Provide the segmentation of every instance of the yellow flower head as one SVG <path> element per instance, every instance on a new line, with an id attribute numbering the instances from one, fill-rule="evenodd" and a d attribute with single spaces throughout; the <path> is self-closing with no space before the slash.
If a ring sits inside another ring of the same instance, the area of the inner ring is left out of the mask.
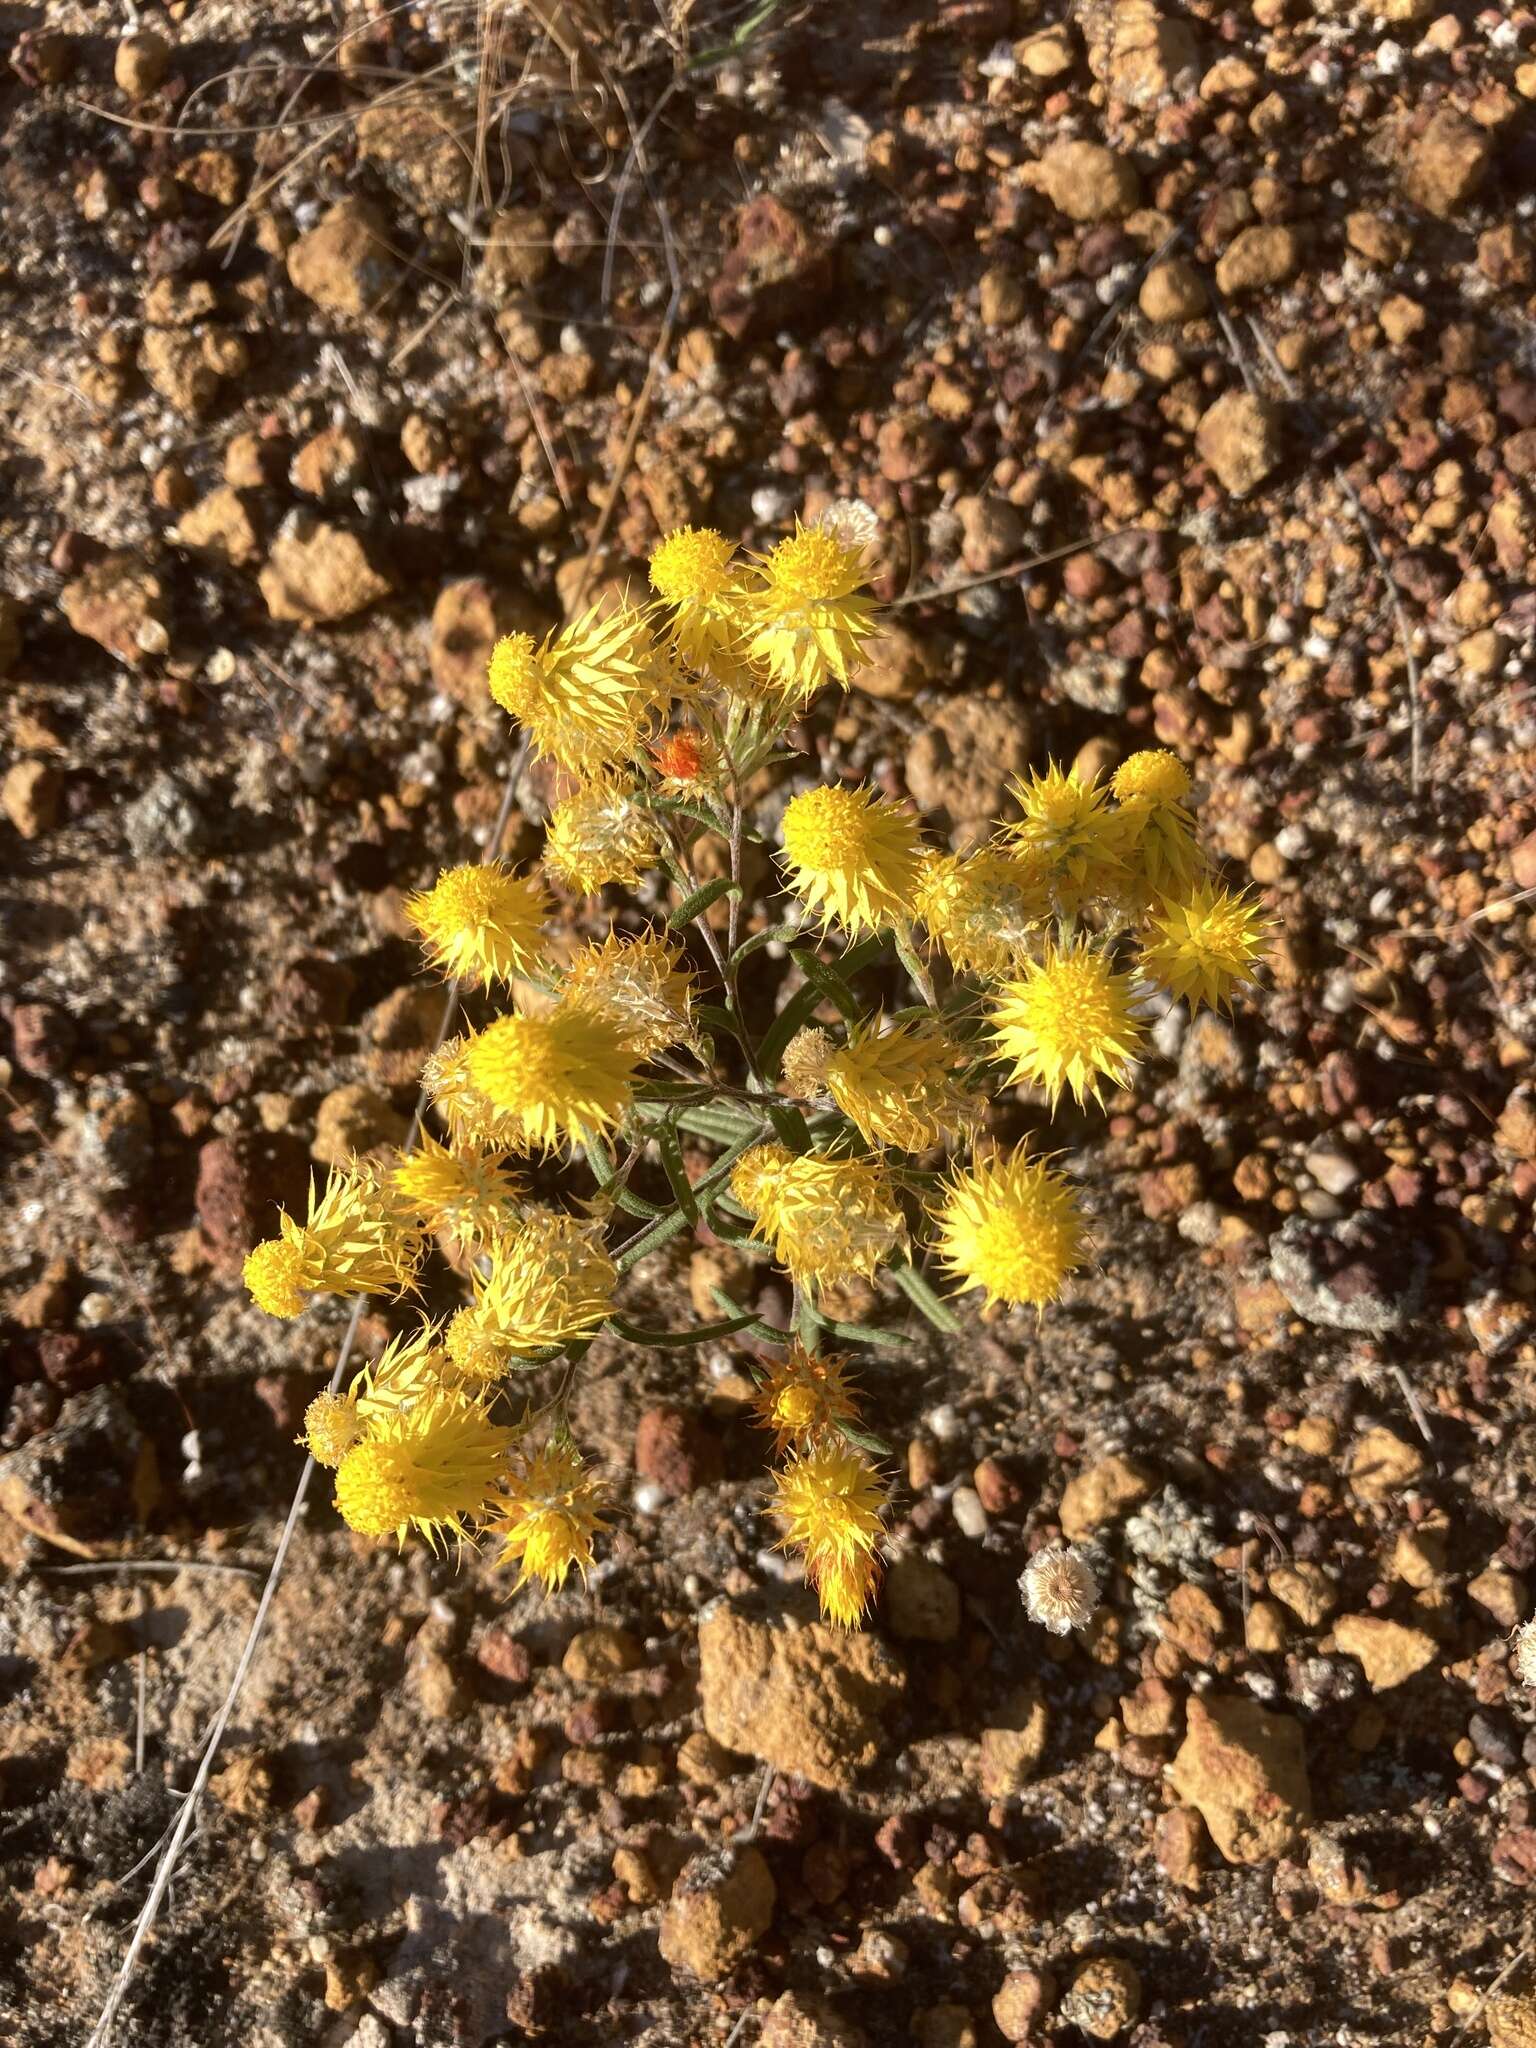
<path id="1" fill-rule="evenodd" d="M 855 1551 L 845 1555 L 807 1561 L 807 1576 L 816 1590 L 824 1618 L 844 1629 L 853 1629 L 859 1625 L 873 1601 L 880 1574 L 879 1558 L 873 1554 Z"/>
<path id="2" fill-rule="evenodd" d="M 1184 901 L 1164 903 L 1160 914 L 1154 914 L 1141 950 L 1141 967 L 1148 978 L 1191 1006 L 1228 1007 L 1235 988 L 1250 981 L 1264 956 L 1269 925 L 1262 905 L 1256 899 L 1201 881 Z"/>
<path id="3" fill-rule="evenodd" d="M 665 835 L 656 814 L 638 800 L 636 785 L 626 779 L 599 775 L 554 805 L 547 825 L 543 863 L 556 878 L 585 896 L 610 883 L 632 886 L 661 858 Z"/>
<path id="4" fill-rule="evenodd" d="M 797 1283 L 811 1290 L 844 1284 L 856 1278 L 869 1279 L 878 1267 L 907 1245 L 906 1227 L 888 1171 L 876 1162 L 813 1154 L 788 1157 L 783 1164 L 756 1175 L 755 1226 Z M 747 1208 L 740 1182 L 733 1173 L 732 1187 Z"/>
<path id="5" fill-rule="evenodd" d="M 306 1407 L 303 1432 L 298 1440 L 317 1464 L 329 1469 L 337 1468 L 344 1457 L 365 1436 L 366 1424 L 353 1397 L 326 1391 L 315 1396 Z"/>
<path id="6" fill-rule="evenodd" d="M 834 1103 L 870 1143 L 916 1152 L 953 1136 L 980 1119 L 981 1103 L 962 1086 L 956 1070 L 965 1064 L 963 1050 L 934 1018 L 901 1021 L 882 1033 L 877 1021 L 827 1057 L 825 1083 Z"/>
<path id="7" fill-rule="evenodd" d="M 521 1148 L 524 1142 L 521 1121 L 496 1108 L 470 1080 L 468 1070 L 469 1039 L 461 1035 L 446 1040 L 423 1064 L 423 1085 L 455 1146 L 485 1147 L 497 1151 Z"/>
<path id="8" fill-rule="evenodd" d="M 667 612 L 666 636 L 680 658 L 691 668 L 729 688 L 751 679 L 744 647 L 745 622 L 739 568 L 735 561 L 735 544 L 711 528 L 683 528 L 668 534 L 650 557 L 649 581 Z"/>
<path id="9" fill-rule="evenodd" d="M 450 1360 L 467 1378 L 482 1382 L 499 1378 L 519 1358 L 593 1334 L 612 1310 L 619 1275 L 594 1226 L 584 1219 L 534 1207 L 506 1235 L 491 1242 L 487 1271 L 476 1276 L 474 1305 L 452 1317 L 445 1340 Z"/>
<path id="10" fill-rule="evenodd" d="M 1186 804 L 1191 785 L 1188 771 L 1171 751 L 1153 749 L 1132 754 L 1115 773 L 1110 784 L 1125 822 L 1127 853 L 1134 847 L 1135 867 L 1127 908 L 1142 912 L 1160 897 L 1185 894 L 1203 874 L 1205 860 L 1196 842 L 1194 820 Z"/>
<path id="11" fill-rule="evenodd" d="M 758 1426 L 774 1431 L 774 1456 L 781 1455 L 791 1444 L 810 1445 L 837 1431 L 839 1424 L 851 1420 L 858 1413 L 847 1371 L 848 1360 L 840 1356 L 817 1356 L 807 1351 L 797 1338 L 791 1340 L 787 1354 L 776 1363 L 761 1385 L 753 1405 Z"/>
<path id="12" fill-rule="evenodd" d="M 442 1346 L 441 1323 L 428 1320 L 409 1333 L 399 1334 L 390 1340 L 377 1359 L 361 1368 L 351 1382 L 350 1395 L 364 1424 L 369 1424 L 419 1400 L 424 1394 L 446 1388 L 461 1391 L 459 1377 Z"/>
<path id="13" fill-rule="evenodd" d="M 773 683 L 794 701 L 804 704 L 830 680 L 845 685 L 879 630 L 876 604 L 867 593 L 867 553 L 865 544 L 830 521 L 821 521 L 776 544 L 757 564 L 759 581 L 746 590 L 744 602 L 751 629 L 746 653 L 766 669 Z"/>
<path id="14" fill-rule="evenodd" d="M 819 1026 L 807 1026 L 798 1031 L 785 1048 L 781 1063 L 779 1082 L 781 1090 L 797 1100 L 811 1101 L 826 1094 L 828 1066 L 835 1048 L 830 1034 Z"/>
<path id="15" fill-rule="evenodd" d="M 832 785 L 815 787 L 792 798 L 782 819 L 783 860 L 794 893 L 826 923 L 836 922 L 852 934 L 877 929 L 910 919 L 920 868 L 920 844 L 917 820 L 908 810 L 880 798 L 873 789 Z"/>
<path id="16" fill-rule="evenodd" d="M 503 1547 L 495 1565 L 520 1564 L 519 1588 L 531 1579 L 541 1579 L 547 1594 L 559 1590 L 573 1565 L 585 1580 L 594 1560 L 593 1537 L 606 1523 L 597 1511 L 604 1497 L 600 1483 L 585 1470 L 580 1454 L 568 1439 L 557 1438 L 516 1460 L 506 1478 L 504 1495 L 490 1521 L 489 1531 L 503 1540 Z"/>
<path id="17" fill-rule="evenodd" d="M 689 1039 L 692 977 L 683 965 L 680 945 L 650 929 L 635 938 L 624 937 L 615 932 L 581 950 L 566 971 L 563 984 L 565 998 L 599 1012 L 615 1023 L 639 1060 Z"/>
<path id="18" fill-rule="evenodd" d="M 648 728 L 674 695 L 674 678 L 641 610 L 625 602 L 609 609 L 598 603 L 538 643 L 524 632 L 504 637 L 494 647 L 487 676 L 491 696 L 528 731 L 535 752 L 581 774 L 634 757 Z"/>
<path id="19" fill-rule="evenodd" d="M 1119 1086 L 1143 1039 L 1143 1028 L 1134 1011 L 1135 987 L 1133 976 L 1116 972 L 1108 952 L 1085 939 L 1064 947 L 1048 944 L 1040 961 L 1022 963 L 1018 978 L 1001 984 L 989 1013 L 999 1056 L 1013 1063 L 1012 1081 L 1028 1080 L 1045 1088 L 1053 1107 L 1065 1087 L 1082 1103 L 1099 1096 L 1103 1080 Z"/>
<path id="20" fill-rule="evenodd" d="M 349 1527 L 368 1537 L 394 1535 L 400 1544 L 413 1528 L 436 1549 L 450 1536 L 465 1541 L 471 1523 L 487 1514 L 515 1431 L 492 1423 L 479 1403 L 458 1392 L 437 1390 L 371 1423 L 368 1436 L 343 1457 L 336 1475 L 336 1506 Z"/>
<path id="21" fill-rule="evenodd" d="M 1106 808 L 1106 791 L 1094 777 L 1086 780 L 1051 763 L 1046 771 L 1010 785 L 1024 816 L 1008 829 L 1016 844 L 1045 856 L 1056 907 L 1063 915 L 1072 915 L 1096 899 L 1113 895 L 1125 874 L 1124 856 L 1130 831 L 1124 815 Z"/>
<path id="22" fill-rule="evenodd" d="M 550 904 L 537 877 L 514 875 L 500 860 L 459 866 L 443 871 L 432 889 L 406 899 L 405 914 L 423 936 L 431 961 L 446 975 L 488 986 L 530 972 L 543 953 L 543 925 Z"/>
<path id="23" fill-rule="evenodd" d="M 784 1169 L 794 1156 L 785 1145 L 771 1142 L 753 1147 L 743 1153 L 730 1170 L 730 1188 L 735 1201 L 752 1218 L 756 1218 L 768 1200 Z"/>
<path id="24" fill-rule="evenodd" d="M 416 1220 L 393 1193 L 380 1169 L 371 1162 L 331 1171 L 318 1197 L 312 1180 L 305 1223 L 280 1212 L 280 1237 L 257 1246 L 245 1261 L 244 1277 L 254 1300 L 268 1313 L 288 1320 L 302 1312 L 312 1295 L 324 1292 L 342 1296 L 398 1294 L 410 1287 L 424 1246 Z"/>
<path id="25" fill-rule="evenodd" d="M 804 1550 L 806 1577 L 818 1591 L 824 1614 L 846 1627 L 855 1624 L 872 1594 L 877 1567 L 874 1553 L 882 1535 L 882 1516 L 889 1496 L 877 1471 L 863 1455 L 848 1445 L 834 1440 L 794 1458 L 774 1476 L 775 1493 L 770 1509 L 785 1527 L 781 1548 Z"/>
<path id="26" fill-rule="evenodd" d="M 446 1231 L 469 1249 L 509 1225 L 523 1188 L 504 1167 L 501 1156 L 465 1145 L 451 1151 L 422 1131 L 416 1150 L 400 1159 L 390 1171 L 390 1181 L 399 1198 L 429 1227 Z"/>
<path id="27" fill-rule="evenodd" d="M 982 1159 L 951 1177 L 934 1211 L 938 1228 L 935 1249 L 962 1292 L 976 1285 L 984 1289 L 987 1307 L 995 1303 L 1044 1305 L 1058 1298 L 1065 1278 L 1082 1263 L 1088 1243 L 1083 1218 L 1071 1187 L 1044 1159 L 1032 1157 L 1022 1145 L 1007 1156 Z"/>
<path id="28" fill-rule="evenodd" d="M 499 1018 L 470 1040 L 467 1055 L 468 1079 L 496 1108 L 518 1120 L 525 1145 L 548 1150 L 565 1140 L 580 1144 L 617 1125 L 629 1106 L 636 1059 L 633 1049 L 611 1017 L 569 1001 L 562 1001 L 540 1016 L 513 1014 Z"/>
<path id="29" fill-rule="evenodd" d="M 1132 754 L 1116 770 L 1111 779 L 1111 793 L 1120 803 L 1143 800 L 1156 804 L 1184 804 L 1190 794 L 1191 778 L 1175 753 L 1165 749 L 1147 749 Z"/>
<path id="30" fill-rule="evenodd" d="M 987 845 L 968 854 L 926 855 L 914 900 L 915 913 L 955 967 L 962 972 L 997 977 L 1007 974 L 1027 951 L 1033 934 L 1050 918 L 1053 908 L 1050 861 L 1040 850 L 1007 845 Z"/>

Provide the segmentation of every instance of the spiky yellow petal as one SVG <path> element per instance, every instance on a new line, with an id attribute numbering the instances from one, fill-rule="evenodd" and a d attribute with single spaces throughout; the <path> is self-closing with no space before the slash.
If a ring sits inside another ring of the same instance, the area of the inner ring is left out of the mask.
<path id="1" fill-rule="evenodd" d="M 544 948 L 543 927 L 550 903 L 537 877 L 516 875 L 500 860 L 445 869 L 431 889 L 406 899 L 405 914 L 422 935 L 430 958 L 445 975 L 489 985 L 529 973 L 540 961 Z"/>
<path id="2" fill-rule="evenodd" d="M 616 1125 L 629 1107 L 636 1054 L 612 1017 L 564 1000 L 540 1016 L 513 1014 L 498 1019 L 469 1041 L 466 1059 L 468 1078 L 496 1110 L 517 1120 L 526 1145 L 548 1149 L 562 1142 L 584 1143 Z"/>
<path id="3" fill-rule="evenodd" d="M 466 1247 L 473 1247 L 510 1224 L 522 1191 L 520 1183 L 504 1168 L 502 1156 L 465 1145 L 449 1150 L 423 1131 L 413 1152 L 402 1156 L 390 1170 L 390 1183 L 399 1197 L 428 1227 L 448 1231 Z"/>
<path id="4" fill-rule="evenodd" d="M 996 977 L 1007 974 L 1027 952 L 1033 937 L 1052 914 L 1051 862 L 1042 851 L 1010 845 L 987 845 L 967 854 L 926 855 L 914 898 L 915 914 L 954 966 L 962 972 Z"/>
<path id="5" fill-rule="evenodd" d="M 883 799 L 873 789 L 832 785 L 815 787 L 792 798 L 782 819 L 783 860 L 792 889 L 812 913 L 855 934 L 910 920 L 920 868 L 920 839 L 916 818 L 906 809 Z"/>
<path id="6" fill-rule="evenodd" d="M 1125 854 L 1132 832 L 1124 813 L 1106 808 L 1107 791 L 1094 777 L 1085 778 L 1051 763 L 1045 771 L 1009 785 L 1024 814 L 1008 831 L 1015 844 L 1045 857 L 1055 908 L 1070 917 L 1100 898 L 1111 897 L 1126 875 Z"/>
<path id="7" fill-rule="evenodd" d="M 846 1627 L 854 1626 L 869 1601 L 877 1573 L 876 1550 L 883 1532 L 882 1517 L 888 1499 L 886 1487 L 872 1463 L 850 1445 L 833 1441 L 794 1458 L 775 1475 L 771 1510 L 785 1527 L 781 1548 L 804 1550 L 807 1580 L 817 1589 L 825 1616 Z"/>
<path id="8" fill-rule="evenodd" d="M 983 1105 L 961 1085 L 958 1073 L 966 1058 L 962 1049 L 935 1019 L 926 1018 L 898 1022 L 882 1032 L 878 1020 L 828 1056 L 825 1069 L 826 1087 L 836 1105 L 870 1143 L 917 1151 L 955 1136 L 978 1121 Z"/>
<path id="9" fill-rule="evenodd" d="M 363 1439 L 367 1425 L 352 1396 L 326 1391 L 315 1396 L 306 1407 L 303 1432 L 298 1439 L 318 1465 L 335 1470 L 350 1450 Z"/>
<path id="10" fill-rule="evenodd" d="M 437 1114 L 442 1118 L 454 1146 L 481 1147 L 495 1151 L 520 1150 L 525 1147 L 521 1120 L 499 1109 L 472 1083 L 468 1071 L 469 1039 L 461 1034 L 446 1040 L 423 1064 L 423 1084 Z"/>
<path id="11" fill-rule="evenodd" d="M 1205 872 L 1205 858 L 1196 841 L 1194 820 L 1186 804 L 1192 783 L 1187 770 L 1172 751 L 1153 749 L 1132 754 L 1116 771 L 1110 784 L 1125 823 L 1129 886 L 1120 890 L 1127 909 L 1140 916 L 1155 907 L 1160 898 L 1187 894 Z"/>
<path id="12" fill-rule="evenodd" d="M 257 1246 L 245 1262 L 245 1280 L 257 1304 L 273 1314 L 289 1319 L 301 1313 L 309 1297 L 322 1292 L 346 1296 L 401 1293 L 409 1287 L 424 1247 L 417 1221 L 395 1195 L 378 1165 L 367 1162 L 345 1169 L 333 1168 L 318 1196 L 312 1181 L 305 1223 L 280 1212 L 280 1237 Z"/>
<path id="13" fill-rule="evenodd" d="M 528 633 L 506 636 L 493 650 L 487 677 L 491 696 L 527 730 L 535 752 L 583 775 L 636 756 L 646 732 L 674 695 L 675 679 L 670 665 L 656 644 L 643 611 L 626 601 L 610 607 L 597 603 L 537 644 Z"/>
<path id="14" fill-rule="evenodd" d="M 443 1347 L 441 1323 L 428 1319 L 411 1331 L 393 1336 L 375 1361 L 364 1365 L 351 1381 L 350 1394 L 363 1421 L 369 1424 L 419 1400 L 424 1394 L 441 1389 L 472 1391 L 459 1386 L 459 1378 Z"/>
<path id="15" fill-rule="evenodd" d="M 746 652 L 747 617 L 743 602 L 742 573 L 735 559 L 735 544 L 714 529 L 685 527 L 668 534 L 650 557 L 649 579 L 665 611 L 665 635 L 679 657 L 690 667 L 727 688 L 736 688 L 753 680 Z"/>
<path id="16" fill-rule="evenodd" d="M 1070 1184 L 1045 1161 L 1020 1147 L 1006 1156 L 979 1160 L 952 1175 L 935 1207 L 937 1256 L 962 1291 L 980 1286 L 988 1303 L 1044 1305 L 1058 1298 L 1065 1278 L 1081 1264 L 1086 1254 L 1087 1235 L 1082 1214 Z"/>
<path id="17" fill-rule="evenodd" d="M 1202 1004 L 1219 1009 L 1228 1007 L 1235 989 L 1251 980 L 1265 953 L 1269 923 L 1261 902 L 1251 897 L 1203 881 L 1182 901 L 1168 902 L 1153 916 L 1141 950 L 1141 967 L 1148 978 L 1194 1008 Z"/>
<path id="18" fill-rule="evenodd" d="M 1117 972 L 1107 951 L 1086 939 L 1067 946 L 1047 945 L 1040 960 L 1022 964 L 1018 978 L 1001 984 L 988 1014 L 998 1056 L 1012 1063 L 1012 1080 L 1028 1080 L 1045 1088 L 1053 1107 L 1065 1087 L 1082 1103 L 1099 1096 L 1104 1081 L 1119 1086 L 1143 1039 L 1143 1027 L 1135 1012 L 1136 991 L 1133 976 Z"/>
<path id="19" fill-rule="evenodd" d="M 753 1405 L 758 1425 L 774 1432 L 774 1456 L 781 1455 L 790 1444 L 809 1446 L 836 1432 L 840 1424 L 852 1420 L 857 1412 L 845 1356 L 820 1356 L 808 1352 L 798 1339 L 792 1339 L 786 1355 L 775 1363 L 760 1386 Z"/>
<path id="20" fill-rule="evenodd" d="M 519 1358 L 593 1334 L 611 1312 L 619 1275 L 594 1225 L 587 1220 L 536 1207 L 489 1247 L 485 1269 L 476 1275 L 473 1305 L 454 1316 L 447 1329 L 446 1348 L 453 1363 L 469 1380 L 490 1381 L 510 1370 Z"/>
<path id="21" fill-rule="evenodd" d="M 488 1532 L 500 1538 L 504 1546 L 494 1562 L 498 1567 L 515 1562 L 520 1565 L 518 1587 L 538 1578 L 548 1594 L 560 1589 L 573 1565 L 585 1580 L 594 1562 L 594 1536 L 606 1523 L 598 1510 L 604 1497 L 600 1482 L 586 1470 L 579 1452 L 568 1439 L 558 1438 L 514 1461 L 505 1481 L 505 1491 L 488 1523 Z"/>
<path id="22" fill-rule="evenodd" d="M 775 686 L 802 704 L 830 681 L 845 685 L 879 631 L 877 607 L 867 592 L 868 558 L 866 546 L 839 530 L 834 522 L 822 521 L 810 527 L 801 527 L 759 559 L 757 579 L 744 592 L 744 609 L 750 623 L 747 655 L 766 669 Z"/>
<path id="23" fill-rule="evenodd" d="M 891 1177 L 880 1163 L 815 1154 L 786 1156 L 782 1162 L 744 1154 L 732 1178 L 733 1192 L 754 1217 L 757 1229 L 798 1284 L 814 1291 L 856 1279 L 869 1279 L 880 1265 L 905 1248 L 908 1236 Z M 753 1161 L 750 1176 L 739 1170 Z M 770 1153 L 770 1147 L 758 1147 L 757 1155 Z"/>
<path id="24" fill-rule="evenodd" d="M 486 1515 L 516 1431 L 492 1423 L 481 1404 L 458 1392 L 435 1390 L 373 1422 L 365 1439 L 343 1457 L 336 1474 L 336 1505 L 344 1520 L 359 1534 L 376 1537 L 393 1534 L 400 1544 L 413 1529 L 437 1549 L 449 1535 L 464 1541 L 471 1523 Z"/>
<path id="25" fill-rule="evenodd" d="M 643 1059 L 689 1038 L 693 979 L 682 963 L 682 947 L 655 930 L 630 938 L 615 932 L 583 949 L 564 972 L 563 996 L 601 1014 L 616 1024 L 638 1058 Z"/>
<path id="26" fill-rule="evenodd" d="M 597 776 L 555 804 L 548 821 L 543 859 L 550 873 L 571 888 L 589 896 L 608 883 L 633 886 L 662 856 L 665 835 L 657 815 L 639 801 L 634 782 L 613 776 Z"/>

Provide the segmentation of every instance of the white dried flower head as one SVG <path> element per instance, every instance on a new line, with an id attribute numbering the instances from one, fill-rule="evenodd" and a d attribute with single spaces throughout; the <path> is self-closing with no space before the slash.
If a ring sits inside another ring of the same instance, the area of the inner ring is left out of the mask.
<path id="1" fill-rule="evenodd" d="M 1513 1638 L 1511 1660 L 1515 1674 L 1520 1683 L 1529 1688 L 1536 1688 L 1536 1621 L 1527 1621 L 1517 1628 Z"/>
<path id="2" fill-rule="evenodd" d="M 1031 1560 L 1018 1582 L 1029 1619 L 1061 1636 L 1088 1623 L 1099 1605 L 1099 1587 L 1093 1571 L 1074 1549 L 1057 1545 L 1042 1549 Z"/>
<path id="3" fill-rule="evenodd" d="M 816 529 L 828 533 L 845 546 L 867 548 L 872 547 L 878 537 L 880 528 L 879 517 L 867 502 L 859 498 L 835 501 L 824 509 L 812 523 Z"/>

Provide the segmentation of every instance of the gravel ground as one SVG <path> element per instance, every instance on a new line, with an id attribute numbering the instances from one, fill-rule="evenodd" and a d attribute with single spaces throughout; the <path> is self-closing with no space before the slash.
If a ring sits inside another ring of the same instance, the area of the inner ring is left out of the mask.
<path id="1" fill-rule="evenodd" d="M 1536 13 L 1523 6 L 978 1 L 870 10 L 569 5 L 330 14 L 177 0 L 124 25 L 85 5 L 7 8 L 0 306 L 0 669 L 4 685 L 0 1465 L 0 2013 L 21 2048 L 86 2038 L 242 1645 L 300 1467 L 298 1417 L 337 1359 L 345 1311 L 269 1323 L 239 1287 L 240 1259 L 317 1161 L 400 1136 L 437 1020 L 401 898 L 486 839 L 509 759 L 482 665 L 497 632 L 557 619 L 583 577 L 622 582 L 669 526 L 703 518 L 759 546 L 832 497 L 860 494 L 879 512 L 888 635 L 855 691 L 806 720 L 804 778 L 869 777 L 960 845 L 1008 813 L 1007 779 L 1026 765 L 1174 747 L 1196 773 L 1206 841 L 1265 894 L 1279 934 L 1263 990 L 1233 1020 L 1165 1021 L 1136 1093 L 1050 1125 L 1091 1200 L 1099 1261 L 1060 1308 L 934 1336 L 883 1293 L 863 1309 L 903 1341 L 863 1366 L 869 1422 L 900 1447 L 892 1564 L 869 1632 L 829 1634 L 775 1552 L 742 1353 L 592 1348 L 573 1418 L 625 1508 L 590 1584 L 540 1606 L 488 1570 L 354 1543 L 317 1486 L 186 1854 L 117 2026 L 138 2047 L 476 2048 L 485 2041 L 940 2048 L 1046 2039 L 1182 2048 L 1533 2040 L 1536 1714 L 1508 1659 L 1532 1574 L 1536 965 L 1536 594 Z M 1025 1620 L 1015 1582 L 1032 1552 L 1066 1536 L 1095 1563 L 1105 1602 L 1091 1630 L 1059 1641 Z M 629 1312 L 681 1324 L 709 1275 L 670 1250 L 638 1269 Z M 537 853 L 542 790 L 526 782 L 512 846 Z M 760 953 L 753 999 L 771 1009 L 786 967 Z M 1007 1100 L 1000 1130 L 1047 1128 L 1038 1102 Z"/>

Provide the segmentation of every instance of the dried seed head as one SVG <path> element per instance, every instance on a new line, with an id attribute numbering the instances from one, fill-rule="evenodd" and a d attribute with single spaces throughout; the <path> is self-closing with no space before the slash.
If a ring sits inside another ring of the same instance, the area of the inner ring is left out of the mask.
<path id="1" fill-rule="evenodd" d="M 1029 1619 L 1060 1636 L 1088 1624 L 1099 1604 L 1099 1588 L 1093 1572 L 1076 1550 L 1060 1545 L 1045 1548 L 1034 1556 L 1018 1582 Z"/>

